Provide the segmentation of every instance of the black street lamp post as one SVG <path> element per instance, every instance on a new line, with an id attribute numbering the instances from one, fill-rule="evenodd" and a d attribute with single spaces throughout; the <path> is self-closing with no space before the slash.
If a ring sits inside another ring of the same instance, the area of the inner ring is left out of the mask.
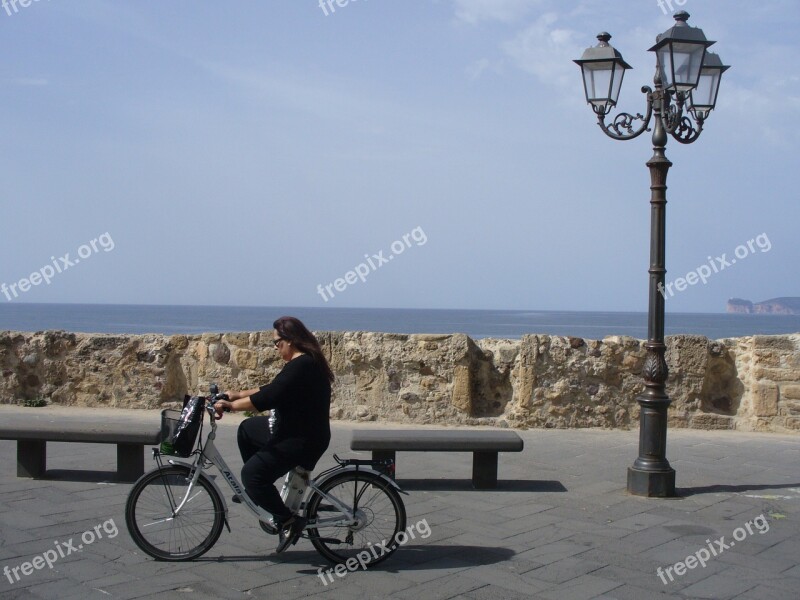
<path id="1" fill-rule="evenodd" d="M 606 124 L 606 117 L 616 105 L 625 71 L 631 68 L 608 42 L 612 36 L 604 32 L 598 35 L 598 46 L 587 49 L 580 60 L 574 61 L 581 67 L 587 101 L 597 116 L 599 125 L 605 134 L 616 140 L 631 140 L 652 127 L 653 156 L 647 163 L 651 179 L 651 218 L 647 355 L 643 370 L 645 390 L 636 398 L 640 408 L 639 456 L 628 470 L 627 489 L 630 494 L 652 497 L 675 496 L 675 474 L 666 457 L 667 413 L 671 401 L 666 391 L 668 368 L 665 358 L 664 328 L 665 236 L 666 185 L 667 173 L 672 164 L 664 155 L 668 134 L 681 143 L 688 144 L 697 140 L 708 116 L 715 106 L 722 72 L 728 69 L 716 55 L 706 51 L 715 42 L 707 40 L 701 29 L 687 25 L 688 13 L 681 11 L 674 15 L 676 24 L 658 37 L 650 51 L 656 52 L 657 62 L 654 88 L 641 87 L 647 99 L 646 115 L 620 113 Z M 635 121 L 643 122 L 634 130 Z"/>

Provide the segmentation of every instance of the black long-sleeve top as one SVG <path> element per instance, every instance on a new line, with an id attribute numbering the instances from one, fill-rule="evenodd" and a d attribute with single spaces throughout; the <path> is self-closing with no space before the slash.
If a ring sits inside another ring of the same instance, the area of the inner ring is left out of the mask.
<path id="1" fill-rule="evenodd" d="M 269 442 L 268 447 L 288 457 L 296 458 L 298 463 L 305 468 L 311 469 L 328 447 L 331 435 L 330 430 L 329 415 L 331 395 L 331 385 L 323 368 L 309 355 L 303 354 L 287 362 L 270 384 L 261 387 L 258 392 L 249 398 L 258 411 L 271 410 L 277 413 L 276 425 Z"/>

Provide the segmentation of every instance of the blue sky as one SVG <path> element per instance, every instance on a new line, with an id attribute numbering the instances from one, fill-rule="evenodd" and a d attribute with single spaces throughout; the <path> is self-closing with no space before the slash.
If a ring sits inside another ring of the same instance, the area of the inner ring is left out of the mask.
<path id="1" fill-rule="evenodd" d="M 674 21 L 654 0 L 632 2 L 527 0 L 352 0 L 325 13 L 315 0 L 130 2 L 41 0 L 0 9 L 0 75 L 1 283 L 18 285 L 2 302 L 47 302 L 646 311 L 649 257 L 649 134 L 625 143 L 604 137 L 584 99 L 578 66 L 572 63 L 603 29 L 634 69 L 626 74 L 620 104 L 623 111 L 645 112 L 640 87 L 651 83 L 656 59 L 647 49 Z M 724 76 L 718 106 L 695 145 L 668 144 L 667 282 L 683 277 L 725 253 L 729 262 L 741 245 L 739 261 L 666 299 L 667 311 L 720 312 L 730 296 L 759 300 L 780 296 L 800 296 L 797 190 L 800 96 L 797 35 L 800 7 L 796 1 L 674 0 L 716 44 L 713 48 L 731 68 Z M 21 291 L 19 283 L 67 254 L 73 266 Z M 358 280 L 345 275 L 371 260 L 374 265 Z"/>

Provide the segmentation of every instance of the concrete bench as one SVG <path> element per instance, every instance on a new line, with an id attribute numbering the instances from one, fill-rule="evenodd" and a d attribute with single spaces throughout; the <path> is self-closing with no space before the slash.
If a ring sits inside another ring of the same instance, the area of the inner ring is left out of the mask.
<path id="1" fill-rule="evenodd" d="M 519 452 L 523 450 L 523 441 L 516 432 L 504 430 L 400 430 L 389 429 L 385 430 L 354 430 L 350 446 L 352 450 L 371 451 L 373 459 L 395 459 L 396 451 L 428 451 L 473 452 L 473 464 L 472 483 L 476 489 L 488 489 L 497 487 L 498 452 Z"/>
<path id="2" fill-rule="evenodd" d="M 127 423 L 118 421 L 109 422 L 62 416 L 45 418 L 31 413 L 30 417 L 19 415 L 5 416 L 0 426 L 0 439 L 17 440 L 17 477 L 43 478 L 46 471 L 47 441 L 117 444 L 117 478 L 122 481 L 134 481 L 144 473 L 144 445 L 157 445 L 160 435 L 160 424 Z"/>

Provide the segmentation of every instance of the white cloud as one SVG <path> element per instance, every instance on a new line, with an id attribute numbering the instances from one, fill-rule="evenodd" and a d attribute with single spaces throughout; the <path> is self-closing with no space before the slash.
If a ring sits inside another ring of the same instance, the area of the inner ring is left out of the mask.
<path id="1" fill-rule="evenodd" d="M 720 42 L 718 51 L 723 61 L 733 67 L 722 76 L 717 109 L 712 117 L 730 119 L 730 125 L 752 136 L 759 135 L 771 145 L 787 148 L 796 147 L 797 136 L 792 127 L 785 125 L 795 121 L 800 115 L 800 77 L 794 74 L 788 58 L 794 54 L 794 48 L 787 44 L 762 42 L 741 48 L 734 47 L 728 42 Z M 711 50 L 718 50 L 716 45 Z"/>
<path id="2" fill-rule="evenodd" d="M 506 42 L 502 46 L 507 55 L 522 69 L 533 74 L 544 83 L 553 85 L 574 87 L 577 75 L 576 68 L 572 60 L 579 57 L 584 49 L 579 42 L 586 36 L 571 29 L 557 27 L 558 16 L 553 13 L 547 13 L 538 18 L 535 22 L 521 32 L 514 38 Z"/>
<path id="3" fill-rule="evenodd" d="M 503 61 L 492 61 L 487 58 L 483 58 L 473 62 L 465 68 L 465 72 L 471 81 L 475 81 L 481 77 L 487 71 L 498 74 L 503 72 Z"/>
<path id="4" fill-rule="evenodd" d="M 800 96 L 787 93 L 780 85 L 768 86 L 762 89 L 742 86 L 730 81 L 726 82 L 723 75 L 717 107 L 709 119 L 722 119 L 730 127 L 749 137 L 758 136 L 771 145 L 787 148 L 796 147 L 796 135 L 792 128 L 787 128 L 785 123 L 794 121 L 800 114 Z M 742 127 L 743 122 L 748 125 Z"/>
<path id="5" fill-rule="evenodd" d="M 482 21 L 490 21 L 513 22 L 524 16 L 534 8 L 541 4 L 542 0 L 454 0 L 455 10 L 457 18 L 470 24 L 476 24 Z"/>

